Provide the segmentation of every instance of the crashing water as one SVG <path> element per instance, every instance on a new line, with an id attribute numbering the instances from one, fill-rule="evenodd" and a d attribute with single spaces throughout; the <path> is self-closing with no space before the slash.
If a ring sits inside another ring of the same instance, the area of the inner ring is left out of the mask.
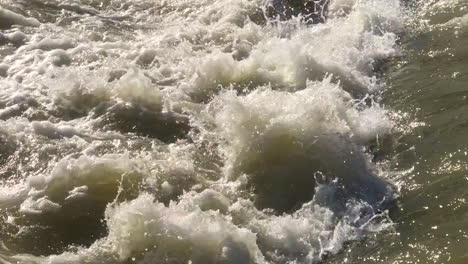
<path id="1" fill-rule="evenodd" d="M 398 39 L 408 33 L 411 21 L 407 8 L 426 10 L 424 6 L 409 7 L 397 0 L 330 0 L 327 7 L 309 21 L 300 11 L 285 17 L 268 15 L 272 8 L 262 0 L 103 0 L 3 0 L 0 11 L 0 161 L 0 234 L 1 240 L 0 263 L 315 263 L 332 259 L 353 241 L 361 241 L 371 235 L 394 231 L 394 224 L 389 215 L 408 168 L 391 166 L 390 151 L 399 135 L 411 133 L 417 122 L 406 124 L 404 114 L 381 104 L 386 85 L 382 78 L 385 61 L 404 54 Z M 464 16 L 446 23 L 466 23 Z"/>

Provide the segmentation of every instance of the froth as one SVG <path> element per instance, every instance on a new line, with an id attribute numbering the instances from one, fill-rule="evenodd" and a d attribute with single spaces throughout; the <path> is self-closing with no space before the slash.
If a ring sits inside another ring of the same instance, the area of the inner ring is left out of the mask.
<path id="1" fill-rule="evenodd" d="M 11 207 L 15 201 L 21 203 L 21 211 L 28 213 L 39 213 L 46 212 L 50 210 L 55 211 L 68 199 L 76 198 L 78 193 L 85 195 L 95 192 L 94 196 L 101 192 L 107 196 L 105 202 L 111 202 L 117 193 L 119 185 L 126 181 L 131 185 L 136 184 L 142 179 L 142 173 L 126 156 L 113 156 L 111 155 L 98 158 L 83 156 L 77 159 L 64 159 L 57 163 L 54 169 L 47 175 L 37 175 L 29 177 L 24 184 L 15 185 L 16 196 L 12 194 L 1 198 L 0 204 L 4 207 Z"/>
<path id="2" fill-rule="evenodd" d="M 321 82 L 309 82 L 306 89 L 292 93 L 275 91 L 268 87 L 256 90 L 245 96 L 238 96 L 232 91 L 223 93 L 210 103 L 207 114 L 211 116 L 217 128 L 212 134 L 211 140 L 219 143 L 220 149 L 226 160 L 225 171 L 228 180 L 235 180 L 245 174 L 252 178 L 249 181 L 257 193 L 258 203 L 263 207 L 272 207 L 281 210 L 290 210 L 300 202 L 311 200 L 316 183 L 314 173 L 321 172 L 331 178 L 337 177 L 351 189 L 355 186 L 364 186 L 368 193 L 364 195 L 370 197 L 375 194 L 374 200 L 382 199 L 386 194 L 386 184 L 377 179 L 368 161 L 368 157 L 360 150 L 365 144 L 379 136 L 384 136 L 391 132 L 392 123 L 386 116 L 386 112 L 375 105 L 365 111 L 358 111 L 353 104 L 352 97 L 338 86 L 330 82 L 330 78 Z M 205 136 L 211 133 L 205 131 Z M 365 190 L 354 190 L 360 192 Z"/>
<path id="3" fill-rule="evenodd" d="M 23 33 L 10 32 L 5 36 L 19 44 L 0 64 L 0 82 L 6 86 L 0 94 L 1 142 L 0 161 L 25 155 L 19 166 L 9 165 L 12 181 L 0 188 L 0 206 L 18 222 L 6 226 L 22 227 L 23 233 L 10 235 L 20 250 L 29 248 L 30 234 L 44 225 L 53 232 L 38 231 L 38 240 L 58 234 L 55 248 L 41 248 L 33 253 L 41 257 L 0 252 L 0 261 L 26 263 L 182 263 L 317 263 L 328 254 L 337 254 L 348 241 L 362 239 L 367 234 L 390 226 L 384 209 L 396 195 L 390 183 L 379 177 L 369 146 L 395 130 L 388 111 L 379 105 L 376 94 L 383 85 L 375 75 L 380 61 L 398 53 L 396 33 L 403 28 L 399 1 L 367 0 L 335 0 L 330 2 L 328 18 L 320 25 L 307 25 L 295 17 L 288 21 L 268 20 L 262 12 L 263 1 L 234 0 L 116 1 L 77 1 L 66 4 L 50 0 L 46 6 L 59 24 L 46 23 L 35 29 L 26 28 Z M 84 240 L 77 239 L 90 221 L 93 229 Z M 75 219 L 87 220 L 70 228 Z M 0 24 L 7 13 L 0 9 Z M 23 228 L 29 222 L 33 223 L 31 231 Z M 34 21 L 16 17 L 24 24 Z M 54 9 L 67 10 L 57 15 Z M 86 246 L 67 247 L 76 243 Z"/>

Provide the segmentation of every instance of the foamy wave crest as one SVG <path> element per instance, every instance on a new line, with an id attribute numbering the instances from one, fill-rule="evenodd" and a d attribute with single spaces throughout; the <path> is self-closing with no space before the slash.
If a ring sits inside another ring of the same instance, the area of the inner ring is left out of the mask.
<path id="1" fill-rule="evenodd" d="M 6 19 L 9 28 L 4 37 L 12 45 L 0 65 L 0 111 L 0 176 L 8 181 L 0 186 L 0 210 L 6 214 L 0 218 L 0 236 L 5 236 L 0 253 L 0 262 L 13 263 L 318 263 L 331 254 L 338 254 L 348 242 L 363 239 L 369 234 L 387 229 L 392 225 L 387 210 L 397 193 L 375 160 L 382 140 L 388 139 L 396 128 L 389 110 L 379 105 L 379 90 L 384 86 L 376 73 L 384 59 L 400 54 L 396 43 L 404 22 L 399 0 L 330 0 L 323 10 L 322 24 L 310 24 L 302 11 L 287 18 L 269 16 L 262 0 L 86 1 L 33 1 L 35 9 L 47 11 L 46 22 L 0 9 L 0 25 Z M 21 10 L 23 3 L 11 2 L 11 9 Z"/>
<path id="2" fill-rule="evenodd" d="M 391 132 L 392 123 L 387 117 L 385 111 L 377 106 L 359 112 L 353 104 L 352 97 L 338 86 L 330 83 L 330 77 L 322 82 L 310 82 L 307 89 L 292 93 L 274 91 L 270 88 L 258 89 L 245 96 L 237 96 L 234 91 L 224 93 L 214 99 L 207 109 L 208 119 L 216 124 L 217 130 L 210 131 L 210 125 L 202 132 L 203 137 L 211 136 L 207 140 L 218 145 L 222 154 L 225 158 L 225 173 L 228 180 L 235 180 L 248 175 L 248 186 L 253 187 L 259 206 L 287 211 L 312 198 L 316 182 L 314 173 L 322 173 L 331 178 L 337 178 L 351 190 L 357 188 L 365 197 L 372 197 L 375 193 L 374 201 L 381 200 L 386 194 L 386 184 L 376 177 L 367 155 L 362 152 L 362 148 L 371 140 L 379 136 L 383 137 Z"/>

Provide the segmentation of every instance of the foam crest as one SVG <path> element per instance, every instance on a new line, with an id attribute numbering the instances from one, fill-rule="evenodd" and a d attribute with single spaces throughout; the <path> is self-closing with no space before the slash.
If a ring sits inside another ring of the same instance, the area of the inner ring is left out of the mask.
<path id="1" fill-rule="evenodd" d="M 265 38 L 256 45 L 250 47 L 245 59 L 237 60 L 228 54 L 216 52 L 203 59 L 187 90 L 197 99 L 207 100 L 219 91 L 221 87 L 232 85 L 240 91 L 247 89 L 252 89 L 260 85 L 270 84 L 276 88 L 304 89 L 307 80 L 321 80 L 327 72 L 332 73 L 341 80 L 347 90 L 352 92 L 356 95 L 361 95 L 380 87 L 373 75 L 376 60 L 387 58 L 396 54 L 395 44 L 397 37 L 393 32 L 400 30 L 401 24 L 399 4 L 394 1 L 383 4 L 378 0 L 353 3 L 349 16 L 333 18 L 325 24 L 317 25 L 312 29 L 305 27 L 300 27 L 296 30 L 288 33 L 291 37 L 285 38 L 281 36 L 282 27 L 272 28 L 272 37 Z M 380 32 L 375 31 L 375 23 L 380 28 Z"/>
<path id="2" fill-rule="evenodd" d="M 157 111 L 161 111 L 162 107 L 162 96 L 159 91 L 158 88 L 153 85 L 152 84 L 150 79 L 142 74 L 141 72 L 133 70 L 124 75 L 116 84 L 114 89 L 114 93 L 120 98 L 130 103 L 141 104 L 149 108 Z"/>
<path id="3" fill-rule="evenodd" d="M 234 226 L 217 213 L 188 211 L 174 205 L 168 208 L 161 204 L 154 204 L 151 196 L 141 195 L 137 200 L 121 205 L 117 208 L 108 210 L 106 214 L 108 219 L 109 233 L 108 240 L 112 242 L 113 248 L 122 260 L 130 258 L 135 251 L 143 253 L 146 249 L 151 252 L 152 259 L 159 259 L 163 256 L 174 257 L 180 261 L 189 260 L 196 262 L 202 262 L 217 263 L 221 262 L 232 263 L 262 263 L 263 258 L 256 244 L 256 236 L 248 230 Z M 193 223 L 200 223 L 194 227 Z"/>
<path id="4" fill-rule="evenodd" d="M 13 25 L 20 25 L 36 27 L 40 26 L 40 22 L 37 19 L 33 18 L 28 18 L 7 9 L 1 8 L 0 9 L 0 27 L 3 28 L 8 28 L 12 26 Z"/>
<path id="5" fill-rule="evenodd" d="M 84 262 L 121 263 L 132 260 L 138 263 L 147 263 L 157 259 L 165 263 L 192 261 L 196 263 L 266 263 L 256 243 L 256 235 L 247 229 L 238 227 L 231 223 L 227 218 L 215 211 L 202 211 L 189 200 L 195 194 L 187 194 L 181 203 L 172 203 L 169 207 L 155 201 L 151 195 L 142 193 L 137 199 L 114 206 L 108 207 L 106 211 L 106 220 L 109 233 L 107 237 L 97 241 L 87 249 L 80 249 L 76 254 L 68 253 L 47 257 L 16 256 L 11 259 L 19 262 L 28 260 L 34 263 L 46 262 L 51 263 L 80 263 Z"/>
<path id="6" fill-rule="evenodd" d="M 34 1 L 33 14 L 45 19 L 40 26 L 31 19 L 16 15 L 21 31 L 8 31 L 3 35 L 8 43 L 0 67 L 0 115 L 0 157 L 8 183 L 0 186 L 0 207 L 14 220 L 0 223 L 0 236 L 5 235 L 10 252 L 0 251 L 0 262 L 49 263 L 318 263 L 328 255 L 340 252 L 347 242 L 361 239 L 390 225 L 384 209 L 396 196 L 391 184 L 381 178 L 373 159 L 373 146 L 395 130 L 390 113 L 376 102 L 382 84 L 376 73 L 382 61 L 400 53 L 396 44 L 404 20 L 398 0 L 333 0 L 329 2 L 327 17 L 319 24 L 308 24 L 299 16 L 285 21 L 266 17 L 262 0 L 81 1 Z M 13 15 L 0 8 L 0 28 L 5 19 L 11 22 Z M 11 1 L 12 6 L 25 8 L 24 4 Z"/>
<path id="7" fill-rule="evenodd" d="M 2 194 L 11 194 L 3 197 L 0 203 L 3 207 L 21 204 L 21 211 L 25 213 L 40 213 L 58 210 L 65 201 L 71 199 L 79 198 L 83 196 L 92 195 L 93 199 L 103 199 L 106 203 L 112 201 L 117 193 L 120 184 L 127 184 L 127 191 L 132 190 L 132 185 L 136 185 L 142 181 L 143 175 L 141 169 L 126 156 L 108 155 L 100 158 L 83 156 L 77 159 L 64 159 L 57 163 L 54 169 L 48 175 L 37 175 L 28 177 L 24 183 L 16 185 L 14 188 L 16 196 L 5 190 L 2 190 Z"/>
<path id="8" fill-rule="evenodd" d="M 307 89 L 295 92 L 285 92 L 275 91 L 268 87 L 256 90 L 245 96 L 239 96 L 233 91 L 223 93 L 214 99 L 207 109 L 208 118 L 216 124 L 217 129 L 213 132 L 203 131 L 208 135 L 213 135 L 208 139 L 220 145 L 220 151 L 226 159 L 224 168 L 228 180 L 241 179 L 243 174 L 249 175 L 248 185 L 254 189 L 258 206 L 274 208 L 280 211 L 290 210 L 311 199 L 316 185 L 315 173 L 323 173 L 328 177 L 340 179 L 352 192 L 359 193 L 359 197 L 375 201 L 380 200 L 388 194 L 387 185 L 375 175 L 367 155 L 360 149 L 371 140 L 390 134 L 393 125 L 386 115 L 385 111 L 374 105 L 365 111 L 358 111 L 353 104 L 352 97 L 338 86 L 331 83 L 330 78 L 320 82 L 310 82 Z"/>

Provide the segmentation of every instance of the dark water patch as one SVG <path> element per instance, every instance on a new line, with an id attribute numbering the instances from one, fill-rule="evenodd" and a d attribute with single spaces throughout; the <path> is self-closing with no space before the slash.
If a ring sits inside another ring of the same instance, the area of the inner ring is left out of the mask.
<path id="1" fill-rule="evenodd" d="M 107 113 L 102 117 L 105 129 L 116 130 L 125 133 L 134 133 L 138 135 L 152 138 L 156 138 L 164 142 L 174 142 L 180 139 L 186 138 L 188 133 L 190 130 L 190 126 L 187 118 L 175 113 L 165 113 L 153 111 L 141 106 L 124 104 L 116 104 L 107 110 Z"/>
<path id="2" fill-rule="evenodd" d="M 326 18 L 329 1 L 325 0 L 320 0 L 316 1 L 310 0 L 271 0 L 267 2 L 265 9 L 265 14 L 267 18 L 273 19 L 288 20 L 294 17 L 300 16 L 305 22 L 309 24 L 316 23 L 321 23 L 325 22 Z"/>

